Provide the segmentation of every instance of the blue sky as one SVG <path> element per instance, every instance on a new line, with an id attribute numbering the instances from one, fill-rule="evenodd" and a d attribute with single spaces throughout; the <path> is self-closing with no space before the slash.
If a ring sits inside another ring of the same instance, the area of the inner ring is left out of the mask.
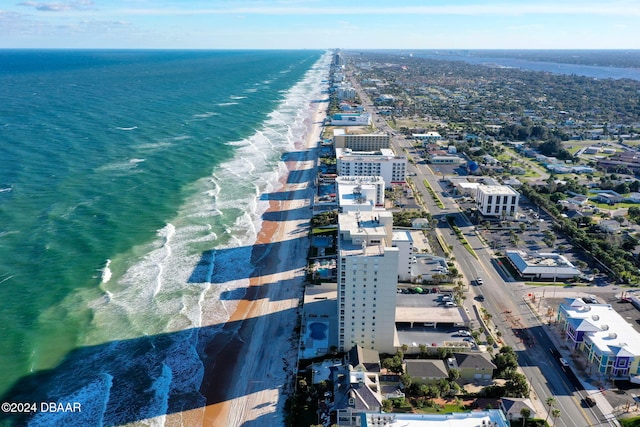
<path id="1" fill-rule="evenodd" d="M 266 49 L 270 48 L 321 49 L 338 47 L 350 49 L 401 48 L 407 49 L 454 48 L 468 49 L 491 48 L 528 49 L 536 48 L 555 49 L 640 49 L 640 0 L 406 0 L 365 1 L 347 0 L 113 0 L 70 0 L 14 1 L 0 0 L 0 48 L 113 48 Z"/>

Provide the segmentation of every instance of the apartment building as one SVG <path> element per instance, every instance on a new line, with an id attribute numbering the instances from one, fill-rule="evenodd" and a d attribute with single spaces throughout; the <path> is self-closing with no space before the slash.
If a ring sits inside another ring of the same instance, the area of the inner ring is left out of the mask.
<path id="1" fill-rule="evenodd" d="M 336 148 L 337 168 L 338 175 L 343 176 L 381 176 L 388 188 L 395 183 L 405 183 L 406 176 L 407 160 L 406 156 L 396 156 L 391 149 L 382 149 L 375 151 L 355 151 L 348 148 Z"/>
<path id="2" fill-rule="evenodd" d="M 392 232 L 393 218 L 391 212 L 381 210 L 368 212 L 349 212 L 339 214 L 338 253 L 337 273 L 338 277 L 338 346 L 340 351 L 344 351 L 356 345 L 386 353 L 394 353 L 396 340 L 395 315 L 399 253 L 398 248 L 392 246 Z"/>
<path id="3" fill-rule="evenodd" d="M 390 139 L 389 135 L 384 133 L 366 134 L 350 134 L 344 129 L 334 129 L 334 148 L 347 148 L 356 151 L 374 151 L 387 148 L 390 148 Z"/>
<path id="4" fill-rule="evenodd" d="M 384 206 L 385 196 L 384 192 L 385 184 L 381 176 L 340 176 L 336 178 L 336 182 L 339 206 L 342 212 L 357 211 L 371 211 L 376 207 L 380 207 Z"/>

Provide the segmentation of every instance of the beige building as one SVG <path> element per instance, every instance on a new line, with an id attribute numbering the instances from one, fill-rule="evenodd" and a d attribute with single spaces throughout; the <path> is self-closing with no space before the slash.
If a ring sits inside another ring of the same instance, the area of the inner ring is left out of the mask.
<path id="1" fill-rule="evenodd" d="M 399 251 L 392 245 L 393 231 L 392 233 L 393 218 L 390 211 L 371 211 L 369 212 L 351 212 L 339 214 L 338 257 L 338 346 L 340 351 L 344 351 L 356 345 L 386 353 L 394 353 L 396 337 L 395 320 L 395 307 Z"/>
<path id="2" fill-rule="evenodd" d="M 344 129 L 334 129 L 334 148 L 348 148 L 355 151 L 374 151 L 386 148 L 390 148 L 390 139 L 389 135 L 384 133 L 370 134 L 359 134 L 349 133 Z"/>

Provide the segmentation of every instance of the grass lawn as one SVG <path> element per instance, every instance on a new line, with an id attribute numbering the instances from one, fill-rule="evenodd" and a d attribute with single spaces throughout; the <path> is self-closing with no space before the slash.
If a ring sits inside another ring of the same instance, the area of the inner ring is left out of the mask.
<path id="1" fill-rule="evenodd" d="M 635 417 L 633 418 L 623 418 L 619 419 L 620 424 L 624 427 L 640 427 L 640 417 Z"/>
<path id="2" fill-rule="evenodd" d="M 421 408 L 417 408 L 414 410 L 418 413 L 433 413 L 435 414 L 440 413 L 463 412 L 469 412 L 469 409 L 463 405 L 458 405 L 454 403 L 452 404 L 445 404 L 443 409 L 440 405 L 433 407 L 429 407 L 425 406 Z"/>
<path id="3" fill-rule="evenodd" d="M 420 118 L 414 119 L 396 119 L 396 125 L 399 129 L 400 127 L 413 128 L 424 128 L 431 129 L 435 130 L 441 123 L 436 122 L 432 121 L 427 121 Z"/>

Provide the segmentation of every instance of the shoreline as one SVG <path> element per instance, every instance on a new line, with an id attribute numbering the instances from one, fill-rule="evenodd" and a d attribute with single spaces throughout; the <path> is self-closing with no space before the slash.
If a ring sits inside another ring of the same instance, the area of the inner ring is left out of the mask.
<path id="1" fill-rule="evenodd" d="M 315 173 L 315 155 L 309 160 L 302 159 L 285 160 L 288 171 L 275 193 L 306 192 L 305 197 L 270 200 L 267 212 L 274 216 L 265 215 L 252 252 L 252 258 L 256 257 L 255 270 L 246 293 L 221 331 L 206 348 L 209 366 L 205 366 L 205 372 L 201 390 L 208 403 L 199 417 L 203 426 L 247 426 L 254 422 L 258 425 L 281 425 L 284 420 L 284 404 L 290 392 L 291 376 L 296 370 L 298 342 L 292 338 L 300 315 L 298 306 L 303 294 L 304 268 L 309 244 L 308 235 L 308 221 L 312 216 L 309 197 L 313 197 L 313 176 L 298 182 L 288 182 L 292 172 Z M 295 144 L 295 151 L 308 151 L 316 147 L 326 114 L 326 102 L 311 105 L 311 120 L 300 142 Z M 257 253 L 256 247 L 267 247 L 267 253 Z M 184 424 L 189 414 L 183 413 L 180 422 Z M 261 268 L 274 274 L 259 274 Z M 307 226 L 299 226 L 302 221 Z"/>

